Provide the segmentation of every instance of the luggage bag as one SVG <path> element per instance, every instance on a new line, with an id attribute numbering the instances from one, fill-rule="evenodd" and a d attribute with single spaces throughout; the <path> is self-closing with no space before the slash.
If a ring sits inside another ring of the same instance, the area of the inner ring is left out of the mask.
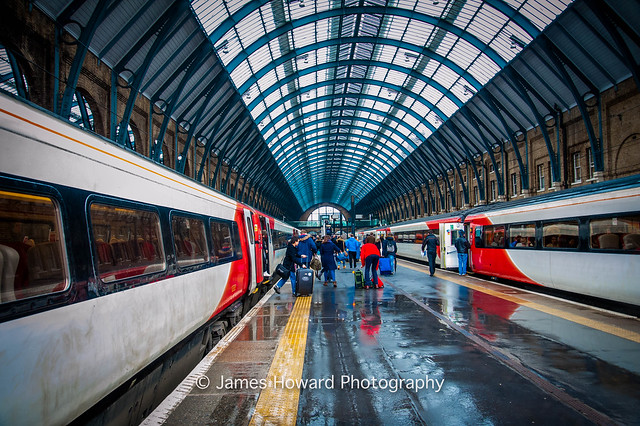
<path id="1" fill-rule="evenodd" d="M 361 270 L 357 270 L 353 271 L 354 276 L 355 286 L 356 289 L 360 289 L 364 288 L 364 278 L 363 274 Z"/>
<path id="2" fill-rule="evenodd" d="M 393 272 L 393 260 L 390 258 L 380 258 L 379 261 L 379 266 L 380 274 L 383 275 L 391 275 Z"/>
<path id="3" fill-rule="evenodd" d="M 296 294 L 300 296 L 303 295 L 311 295 L 313 291 L 314 273 L 313 269 L 307 268 L 299 268 L 296 272 Z"/>

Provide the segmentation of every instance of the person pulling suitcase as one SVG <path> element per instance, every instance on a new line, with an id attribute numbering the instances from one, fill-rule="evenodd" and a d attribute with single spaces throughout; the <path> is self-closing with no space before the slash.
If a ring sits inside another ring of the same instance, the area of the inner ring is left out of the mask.
<path id="1" fill-rule="evenodd" d="M 281 265 L 289 272 L 288 276 L 283 276 L 273 287 L 276 293 L 280 294 L 280 290 L 289 278 L 291 281 L 292 291 L 295 296 L 296 294 L 296 280 L 295 265 L 305 267 L 302 261 L 303 258 L 306 258 L 306 255 L 299 255 L 297 251 L 297 247 L 299 243 L 298 237 L 294 235 L 288 243 L 285 255 Z"/>

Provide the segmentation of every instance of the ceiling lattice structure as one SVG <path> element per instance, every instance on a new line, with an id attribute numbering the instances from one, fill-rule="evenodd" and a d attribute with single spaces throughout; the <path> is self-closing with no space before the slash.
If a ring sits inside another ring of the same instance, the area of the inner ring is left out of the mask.
<path id="1" fill-rule="evenodd" d="M 352 195 L 356 200 L 358 212 L 367 213 L 429 181 L 442 178 L 489 152 L 506 143 L 517 149 L 520 135 L 557 113 L 578 106 L 591 136 L 585 105 L 599 99 L 599 93 L 632 76 L 638 82 L 639 32 L 640 7 L 637 1 L 555 0 L 200 0 L 188 1 L 98 0 L 82 1 L 49 0 L 35 3 L 130 83 L 132 90 L 143 94 L 209 151 L 221 157 L 252 184 L 268 192 L 274 203 L 284 204 L 290 217 L 319 204 L 331 202 L 349 208 Z M 591 141 L 598 168 L 598 140 L 594 135 Z"/>

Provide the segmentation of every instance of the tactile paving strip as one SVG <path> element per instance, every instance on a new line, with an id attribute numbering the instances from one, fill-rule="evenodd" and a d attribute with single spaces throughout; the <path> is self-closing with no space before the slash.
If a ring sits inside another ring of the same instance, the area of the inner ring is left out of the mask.
<path id="1" fill-rule="evenodd" d="M 302 377 L 307 337 L 308 326 L 311 302 L 312 297 L 299 297 L 296 301 L 294 308 L 279 343 L 267 377 L 267 387 L 261 391 L 250 425 L 294 425 L 296 422 L 300 389 L 298 384 Z"/>

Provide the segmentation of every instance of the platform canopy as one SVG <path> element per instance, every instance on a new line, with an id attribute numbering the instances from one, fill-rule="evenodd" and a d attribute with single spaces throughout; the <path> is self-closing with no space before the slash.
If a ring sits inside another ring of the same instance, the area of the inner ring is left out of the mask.
<path id="1" fill-rule="evenodd" d="M 470 164 L 480 178 L 474 161 L 487 152 L 496 168 L 495 154 L 506 144 L 514 148 L 521 172 L 528 174 L 521 156 L 523 135 L 532 128 L 577 105 L 587 121 L 588 107 L 598 100 L 600 92 L 631 76 L 638 82 L 639 33 L 640 8 L 637 1 L 553 0 L 194 0 L 185 6 L 179 1 L 117 1 L 97 0 L 82 2 L 36 2 L 79 37 L 83 36 L 75 23 L 98 29 L 90 47 L 131 82 L 140 79 L 139 89 L 187 128 L 195 128 L 202 141 L 252 182 L 276 186 L 275 202 L 288 201 L 291 214 L 328 202 L 350 208 L 353 195 L 360 213 L 372 212 L 383 203 L 416 190 L 428 181 L 446 181 L 443 191 L 455 191 L 444 177 Z M 590 136 L 596 158 L 600 151 L 593 127 Z M 109 11 L 92 24 L 92 18 L 99 7 Z M 547 145 L 551 159 L 557 154 L 549 139 Z"/>

